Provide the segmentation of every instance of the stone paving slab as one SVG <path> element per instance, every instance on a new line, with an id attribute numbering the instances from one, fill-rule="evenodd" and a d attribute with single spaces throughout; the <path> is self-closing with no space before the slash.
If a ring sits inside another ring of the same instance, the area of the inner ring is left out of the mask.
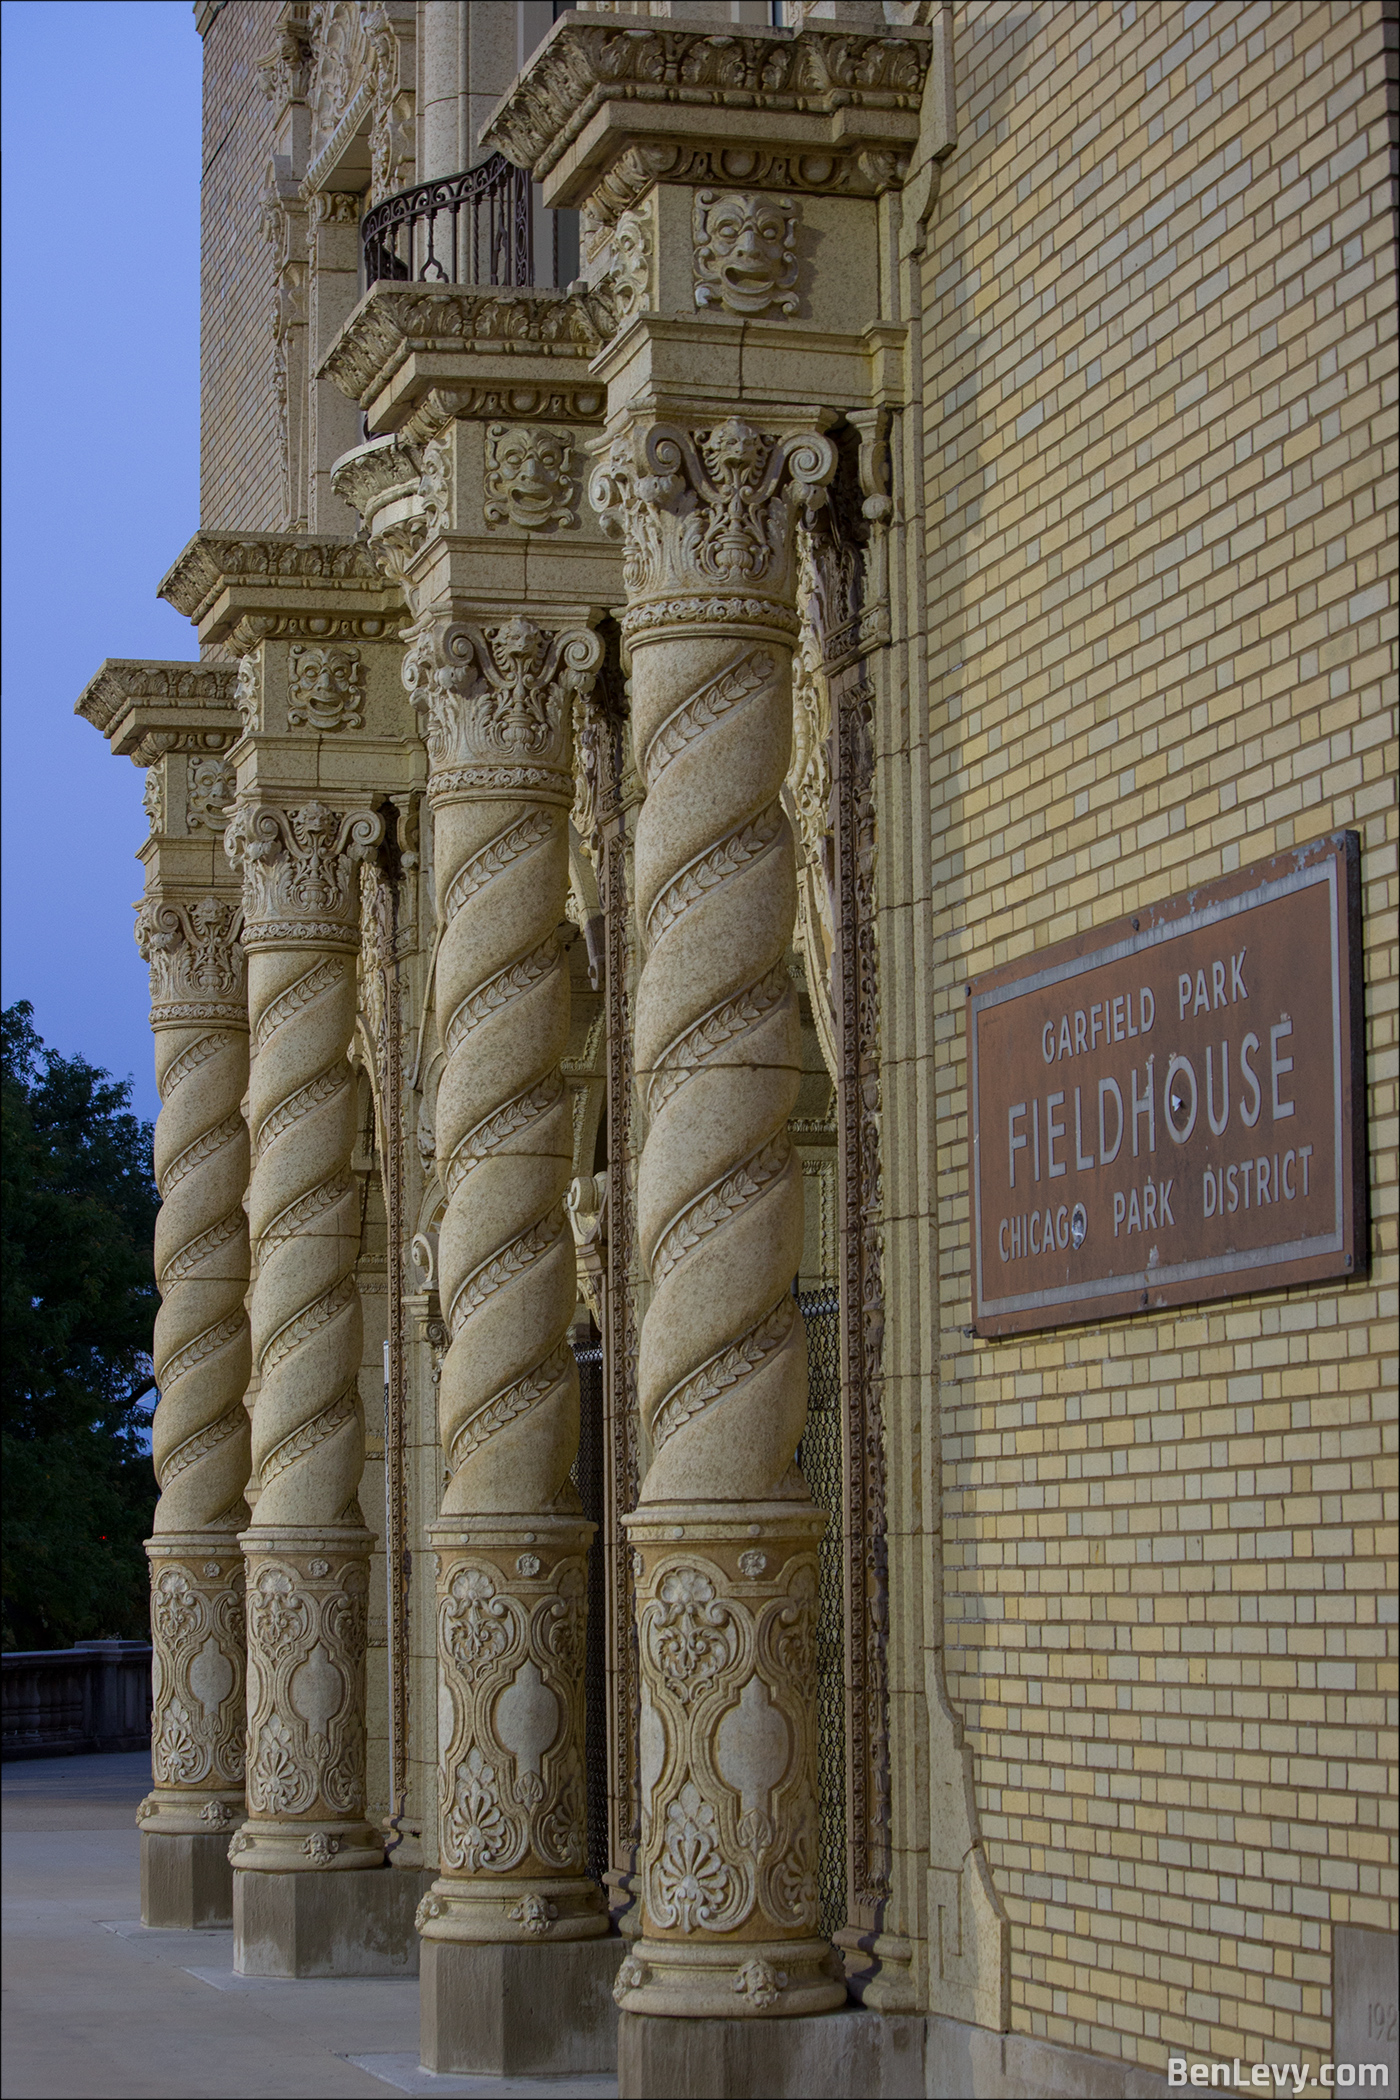
<path id="1" fill-rule="evenodd" d="M 456 2100 L 456 2096 L 480 2096 L 480 2100 L 507 2100 L 507 2096 L 536 2096 L 536 2100 L 616 2100 L 618 2089 L 616 2076 L 583 2076 L 544 2078 L 534 2081 L 516 2078 L 469 2077 L 429 2072 L 420 2065 L 416 2054 L 360 2055 L 348 2060 L 404 2094 L 443 2096 L 443 2100 Z"/>
<path id="2" fill-rule="evenodd" d="M 149 1760 L 142 1754 L 23 1761 L 0 1769 L 0 1799 L 5 1837 L 3 1864 L 4 1990 L 0 2074 L 5 2100 L 330 2100 L 396 2092 L 524 2100 L 612 2099 L 618 2089 L 614 2078 L 466 2079 L 425 2073 L 419 2065 L 417 1979 L 275 1980 L 234 1977 L 232 1932 L 150 1931 L 139 1923 L 139 1839 L 133 1811 L 149 1784 Z"/>

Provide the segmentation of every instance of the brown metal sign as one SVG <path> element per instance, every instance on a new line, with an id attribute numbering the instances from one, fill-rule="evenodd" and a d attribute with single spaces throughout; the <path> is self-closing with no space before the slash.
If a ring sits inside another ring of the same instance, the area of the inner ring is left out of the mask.
<path id="1" fill-rule="evenodd" d="M 1342 832 L 977 979 L 969 985 L 969 1091 L 973 1200 L 973 1298 L 976 1332 L 991 1336 L 1081 1322 L 1353 1273 L 1365 1260 L 1359 937 L 1359 839 Z"/>

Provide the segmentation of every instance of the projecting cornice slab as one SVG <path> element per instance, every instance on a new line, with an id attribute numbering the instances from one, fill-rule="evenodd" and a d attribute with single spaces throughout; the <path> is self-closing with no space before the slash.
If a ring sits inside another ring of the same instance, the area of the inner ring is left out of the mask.
<path id="1" fill-rule="evenodd" d="M 400 592 L 382 578 L 364 541 L 290 534 L 196 534 L 161 583 L 158 594 L 196 624 L 202 643 L 231 639 L 242 650 L 274 634 L 323 639 L 346 637 L 380 639 L 407 618 Z"/>
<path id="2" fill-rule="evenodd" d="M 896 34 L 868 35 L 809 22 L 797 33 L 777 29 L 687 29 L 638 15 L 590 18 L 573 10 L 558 22 L 483 128 L 481 143 L 531 171 L 551 206 L 591 206 L 603 215 L 624 208 L 652 182 L 722 182 L 821 193 L 873 195 L 901 183 L 918 133 L 921 92 L 931 53 L 930 31 L 912 26 Z"/>
<path id="3" fill-rule="evenodd" d="M 234 742 L 242 727 L 235 701 L 237 665 L 108 659 L 85 687 L 73 710 L 107 738 L 114 755 L 131 757 L 139 765 L 150 765 L 162 753 L 176 749 L 219 751 Z"/>
<path id="4" fill-rule="evenodd" d="M 319 371 L 364 409 L 375 433 L 400 429 L 432 392 L 443 394 L 441 421 L 455 414 L 491 415 L 509 419 L 539 416 L 572 420 L 594 420 L 602 413 L 604 391 L 587 369 L 616 326 L 611 301 L 601 292 L 567 293 L 551 289 L 495 290 L 457 286 L 382 282 L 372 286 L 336 336 Z"/>

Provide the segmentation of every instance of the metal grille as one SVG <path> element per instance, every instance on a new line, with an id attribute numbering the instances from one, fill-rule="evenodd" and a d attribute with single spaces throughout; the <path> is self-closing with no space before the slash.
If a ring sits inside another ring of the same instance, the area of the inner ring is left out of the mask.
<path id="1" fill-rule="evenodd" d="M 842 1415 L 840 1373 L 839 1293 L 833 1289 L 799 1295 L 808 1346 L 809 1394 L 807 1426 L 796 1455 L 814 1502 L 827 1513 L 829 1520 L 819 1548 L 819 1593 L 816 1647 L 817 1657 L 820 1929 L 828 1938 L 847 1923 L 846 1831 L 845 1658 L 843 1591 Z"/>
<path id="2" fill-rule="evenodd" d="M 537 281 L 536 228 L 530 176 L 497 153 L 472 170 L 424 183 L 384 199 L 362 219 L 361 234 L 366 288 L 383 279 L 528 288 Z M 555 213 L 547 215 L 548 239 L 553 247 L 556 231 Z M 557 259 L 551 254 L 549 283 L 557 279 Z"/>
<path id="3" fill-rule="evenodd" d="M 585 1671 L 585 1762 L 587 1798 L 587 1871 L 601 1885 L 609 1864 L 607 1775 L 605 1535 L 603 1350 L 600 1343 L 574 1346 L 580 1385 L 580 1434 L 578 1457 L 572 1474 L 585 1514 L 597 1527 L 589 1550 Z"/>

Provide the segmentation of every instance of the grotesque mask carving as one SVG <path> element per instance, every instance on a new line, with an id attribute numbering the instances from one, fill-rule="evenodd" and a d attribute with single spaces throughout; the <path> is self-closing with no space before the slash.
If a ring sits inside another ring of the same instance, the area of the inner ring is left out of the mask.
<path id="1" fill-rule="evenodd" d="M 619 216 L 613 233 L 614 281 L 619 320 L 624 320 L 650 307 L 650 273 L 651 241 L 650 230 L 645 212 L 637 210 L 625 210 Z"/>
<path id="2" fill-rule="evenodd" d="M 322 732 L 362 726 L 363 669 L 356 650 L 345 648 L 294 645 L 290 651 L 288 726 L 306 727 Z"/>
<path id="3" fill-rule="evenodd" d="M 488 527 L 510 523 L 527 530 L 544 530 L 576 524 L 577 483 L 572 471 L 573 445 L 567 432 L 517 425 L 495 423 L 488 426 L 484 516 Z"/>
<path id="4" fill-rule="evenodd" d="M 763 314 L 775 305 L 786 315 L 797 311 L 796 208 L 791 198 L 701 188 L 695 195 L 693 214 L 695 301 L 697 308 L 716 307 L 747 316 Z"/>

